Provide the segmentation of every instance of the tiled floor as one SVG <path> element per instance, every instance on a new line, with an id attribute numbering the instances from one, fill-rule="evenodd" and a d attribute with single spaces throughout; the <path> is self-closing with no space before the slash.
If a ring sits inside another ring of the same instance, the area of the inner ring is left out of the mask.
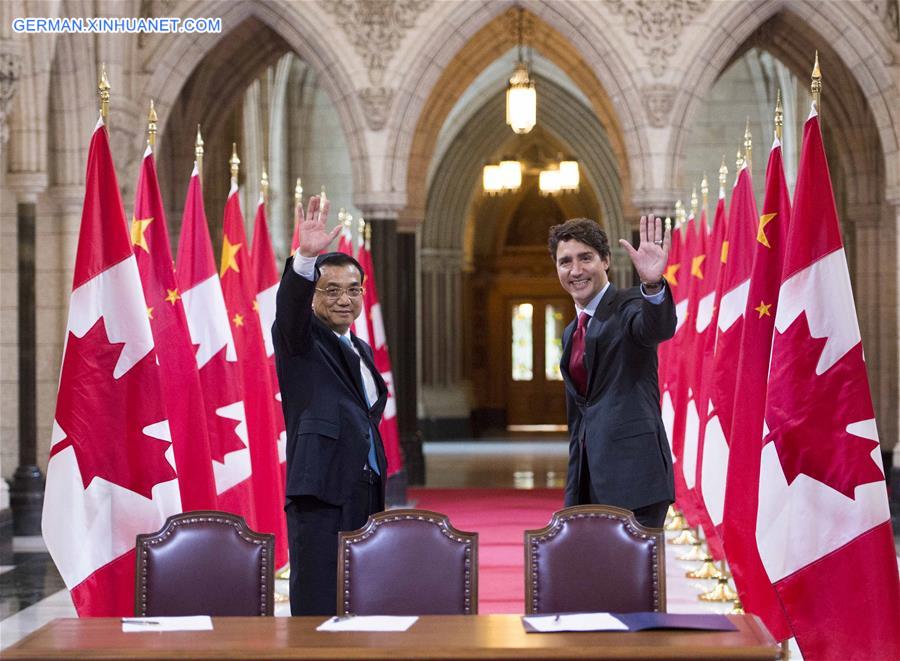
<path id="1" fill-rule="evenodd" d="M 487 488 L 558 488 L 564 486 L 567 463 L 568 441 L 563 437 L 544 437 L 537 440 L 501 438 L 459 442 L 425 443 L 424 450 L 426 465 L 426 486 L 438 488 L 482 487 Z M 54 618 L 76 616 L 74 606 L 40 538 L 15 538 L 13 546 L 13 566 L 0 566 L 0 649 L 7 647 Z M 698 594 L 712 588 L 714 581 L 686 579 L 685 572 L 697 567 L 698 563 L 677 560 L 686 548 L 667 545 L 666 554 L 668 608 L 670 612 L 725 612 L 730 606 L 699 601 Z M 276 616 L 289 616 L 289 604 L 283 600 L 276 602 Z M 284 598 L 287 594 L 287 581 L 278 580 L 275 588 Z M 791 660 L 800 658 L 795 646 L 791 647 Z"/>

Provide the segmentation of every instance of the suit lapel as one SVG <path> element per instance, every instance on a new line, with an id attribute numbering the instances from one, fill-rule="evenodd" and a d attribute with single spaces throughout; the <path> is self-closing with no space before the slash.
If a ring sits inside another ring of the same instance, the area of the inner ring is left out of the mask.
<path id="1" fill-rule="evenodd" d="M 610 318 L 613 312 L 617 289 L 610 283 L 598 304 L 593 317 L 588 326 L 585 341 L 585 363 L 587 367 L 587 374 L 588 380 L 585 393 L 590 393 L 595 377 L 596 369 L 595 358 L 597 350 L 597 343 L 596 339 L 602 331 L 606 321 Z"/>

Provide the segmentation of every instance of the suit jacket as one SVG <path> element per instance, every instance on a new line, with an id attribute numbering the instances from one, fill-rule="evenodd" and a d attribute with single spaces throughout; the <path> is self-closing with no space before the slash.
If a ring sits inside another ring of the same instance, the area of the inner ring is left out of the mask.
<path id="1" fill-rule="evenodd" d="M 352 342 L 375 379 L 379 398 L 370 408 L 367 404 L 360 371 L 360 360 L 311 309 L 316 284 L 293 271 L 292 259 L 288 259 L 277 294 L 276 315 L 272 333 L 287 435 L 286 497 L 310 495 L 332 505 L 343 505 L 350 496 L 354 482 L 360 478 L 368 456 L 370 430 L 373 435 L 380 473 L 386 476 L 386 460 L 378 427 L 387 399 L 387 386 L 375 366 L 371 347 L 351 333 Z"/>
<path id="2" fill-rule="evenodd" d="M 661 304 L 646 302 L 638 287 L 621 290 L 610 284 L 599 303 L 594 316 L 587 328 L 585 341 L 586 393 L 583 397 L 574 387 L 568 369 L 572 337 L 577 320 L 568 325 L 563 334 L 564 349 L 560 365 L 566 388 L 568 424 L 571 438 L 565 502 L 566 506 L 577 504 L 583 444 L 585 448 L 592 487 L 600 503 L 633 509 L 658 502 L 674 500 L 674 484 L 671 454 L 660 413 L 660 397 L 657 374 L 658 367 L 657 344 L 673 336 L 676 328 L 676 314 L 670 291 Z"/>

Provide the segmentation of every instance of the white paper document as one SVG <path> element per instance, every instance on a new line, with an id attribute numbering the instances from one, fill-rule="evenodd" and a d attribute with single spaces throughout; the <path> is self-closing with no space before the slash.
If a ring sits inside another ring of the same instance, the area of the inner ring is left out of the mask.
<path id="1" fill-rule="evenodd" d="M 122 632 L 128 632 L 188 631 L 214 630 L 210 616 L 173 616 L 171 617 L 134 617 L 122 618 Z"/>
<path id="2" fill-rule="evenodd" d="M 347 632 L 355 631 L 362 632 L 405 632 L 417 621 L 418 616 L 350 616 L 337 616 L 330 618 L 317 627 L 316 631 Z"/>
<path id="3" fill-rule="evenodd" d="M 625 631 L 629 628 L 621 621 L 608 613 L 574 613 L 568 614 L 533 616 L 524 616 L 523 620 L 526 630 L 530 629 L 536 632 L 593 631 Z"/>

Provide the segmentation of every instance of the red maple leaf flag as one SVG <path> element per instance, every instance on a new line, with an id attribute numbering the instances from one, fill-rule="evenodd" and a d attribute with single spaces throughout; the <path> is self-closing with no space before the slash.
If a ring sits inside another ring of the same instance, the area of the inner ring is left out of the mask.
<path id="1" fill-rule="evenodd" d="M 180 290 L 204 395 L 204 410 L 219 509 L 243 516 L 251 528 L 256 526 L 251 476 L 252 472 L 245 411 L 237 354 L 215 261 L 204 208 L 200 178 L 195 165 L 190 181 L 184 209 L 177 259 L 177 282 Z"/>
<path id="2" fill-rule="evenodd" d="M 205 416 L 196 415 L 204 408 L 203 394 L 180 291 L 176 281 L 165 215 L 163 208 L 152 150 L 148 145 L 144 155 L 137 184 L 134 213 L 131 225 L 131 239 L 141 278 L 160 369 L 160 376 L 178 472 L 182 504 L 184 511 L 217 509 L 217 499 Z"/>
<path id="3" fill-rule="evenodd" d="M 152 335 L 138 269 L 132 249 L 105 126 L 99 121 L 93 134 L 88 155 L 83 211 L 76 260 L 45 491 L 42 524 L 44 540 L 81 616 L 122 616 L 134 613 L 134 551 L 136 534 L 158 530 L 169 515 L 182 511 L 173 451 L 162 397 Z"/>
<path id="4" fill-rule="evenodd" d="M 721 541 L 708 511 L 704 491 L 704 480 L 722 480 L 718 476 L 724 473 L 724 465 L 711 460 L 705 444 L 705 432 L 709 409 L 710 378 L 712 373 L 718 315 L 718 303 L 717 294 L 723 259 L 722 247 L 725 240 L 727 222 L 724 185 L 721 185 L 711 235 L 707 237 L 706 258 L 702 265 L 703 278 L 698 295 L 697 309 L 694 319 L 695 330 L 699 337 L 695 348 L 697 355 L 695 378 L 698 385 L 694 411 L 697 416 L 698 429 L 697 450 L 697 465 L 695 471 L 695 501 L 701 525 L 705 533 L 710 553 L 716 558 L 725 557 Z"/>
<path id="5" fill-rule="evenodd" d="M 762 565 L 755 540 L 760 453 L 769 363 L 781 275 L 791 214 L 789 193 L 784 175 L 781 144 L 776 138 L 770 153 L 766 176 L 765 200 L 759 219 L 741 341 L 737 371 L 741 376 L 736 385 L 734 410 L 731 425 L 721 529 L 728 561 L 745 610 L 759 616 L 776 639 L 783 640 L 792 635 L 779 601 Z"/>
<path id="6" fill-rule="evenodd" d="M 706 412 L 702 433 L 701 488 L 705 510 L 714 526 L 721 526 L 730 432 L 734 406 L 734 397 L 745 308 L 747 301 L 758 218 L 749 167 L 745 163 L 738 173 L 733 191 L 725 237 L 722 244 L 714 305 L 715 325 L 708 332 L 716 334 L 712 341 L 712 355 L 707 355 L 703 380 L 705 391 L 701 396 L 705 401 L 704 407 Z"/>
<path id="7" fill-rule="evenodd" d="M 388 397 L 379 427 L 384 447 L 388 476 L 394 475 L 402 469 L 403 461 L 400 448 L 396 400 L 393 381 L 392 366 L 386 338 L 385 328 L 376 286 L 373 259 L 360 231 L 357 259 L 366 274 L 363 313 L 357 318 L 354 328 L 355 333 L 369 343 L 373 350 L 375 365 L 387 385 Z"/>
<path id="8" fill-rule="evenodd" d="M 225 302 L 235 342 L 243 387 L 250 446 L 257 528 L 261 532 L 276 534 L 276 565 L 281 566 L 287 563 L 286 521 L 283 513 L 284 501 L 284 488 L 278 456 L 278 435 L 274 412 L 274 395 L 269 374 L 267 357 L 259 317 L 254 309 L 255 289 L 248 246 L 240 204 L 237 184 L 234 180 L 224 209 L 223 240 L 219 274 Z"/>
<path id="9" fill-rule="evenodd" d="M 659 376 L 661 413 L 669 444 L 672 445 L 674 422 L 674 392 L 677 385 L 674 378 L 678 357 L 673 351 L 671 342 L 664 342 L 658 347 L 659 363 L 658 372 Z M 675 227 L 671 234 L 671 245 L 668 263 L 664 275 L 676 306 L 677 325 L 683 324 L 686 307 L 686 286 L 682 287 L 683 278 L 679 272 L 681 268 L 682 238 L 682 231 L 680 227 Z"/>
<path id="10" fill-rule="evenodd" d="M 761 451 L 756 539 L 762 563 L 777 592 L 803 656 L 810 659 L 900 659 L 900 585 L 880 450 L 846 259 L 815 104 L 805 126 L 792 217 L 776 314 Z"/>
<path id="11" fill-rule="evenodd" d="M 273 414 L 278 436 L 278 455 L 283 474 L 286 469 L 286 433 L 281 400 L 281 395 L 275 366 L 274 349 L 271 330 L 275 319 L 276 295 L 280 280 L 275 263 L 275 257 L 267 225 L 264 196 L 260 194 L 254 224 L 253 241 L 251 251 L 251 259 L 254 285 L 256 293 L 254 305 L 259 316 L 269 367 L 273 399 Z"/>

